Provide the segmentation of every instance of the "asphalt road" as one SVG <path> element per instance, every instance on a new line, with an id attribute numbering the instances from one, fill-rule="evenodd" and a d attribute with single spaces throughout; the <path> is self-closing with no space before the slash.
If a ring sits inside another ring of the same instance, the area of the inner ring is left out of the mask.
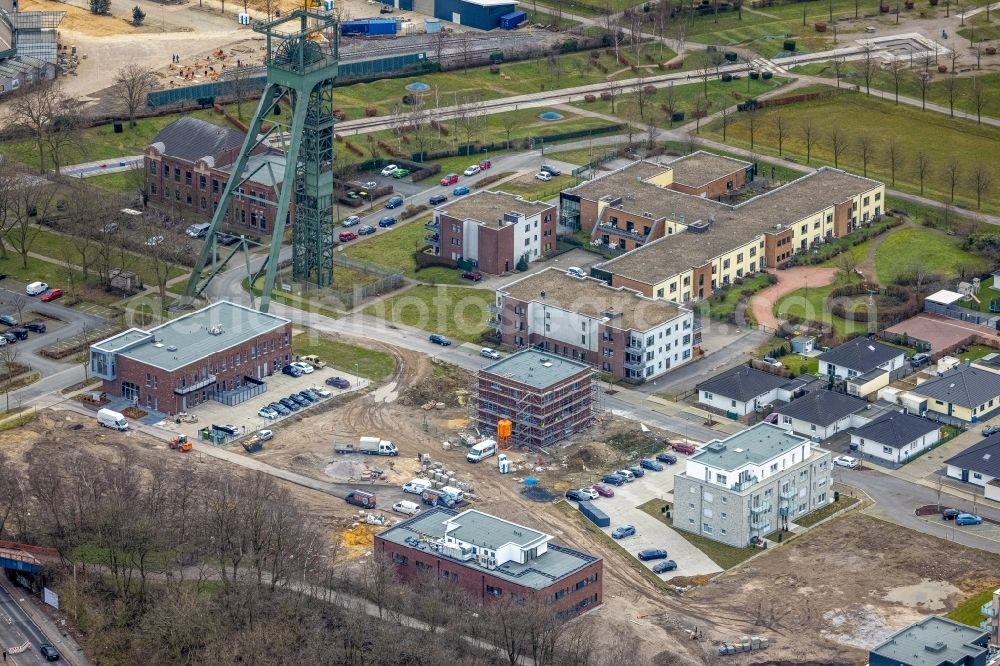
<path id="1" fill-rule="evenodd" d="M 0 587 L 0 640 L 5 650 L 22 645 L 27 641 L 31 641 L 31 647 L 23 653 L 9 656 L 7 662 L 20 666 L 28 664 L 43 664 L 47 663 L 38 650 L 38 646 L 49 641 L 35 625 L 6 589 Z M 23 591 L 15 587 L 13 593 L 18 594 Z"/>

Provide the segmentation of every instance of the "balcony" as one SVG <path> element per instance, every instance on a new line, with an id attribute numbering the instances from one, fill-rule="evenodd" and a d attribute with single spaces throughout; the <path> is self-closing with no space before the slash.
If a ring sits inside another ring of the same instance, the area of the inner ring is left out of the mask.
<path id="1" fill-rule="evenodd" d="M 428 231 L 435 232 L 439 232 L 439 224 L 436 222 L 429 222 L 424 225 L 424 229 Z"/>
<path id="2" fill-rule="evenodd" d="M 644 371 L 646 363 L 644 360 L 640 360 L 628 359 L 627 357 L 623 363 L 624 367 L 631 370 L 640 371 Z"/>
<path id="3" fill-rule="evenodd" d="M 759 479 L 756 477 L 750 477 L 750 478 L 737 482 L 733 483 L 730 487 L 730 489 L 735 491 L 740 492 L 758 483 Z"/>
<path id="4" fill-rule="evenodd" d="M 785 500 L 790 500 L 795 498 L 798 493 L 797 488 L 792 487 L 785 491 L 780 491 L 779 494 L 780 499 Z"/>
<path id="5" fill-rule="evenodd" d="M 216 383 L 217 379 L 215 375 L 210 374 L 203 379 L 193 384 L 181 387 L 174 388 L 174 393 L 178 395 L 184 395 L 201 389 Z"/>
<path id="6" fill-rule="evenodd" d="M 997 611 L 992 602 L 990 601 L 985 603 L 981 606 L 980 613 L 983 617 L 990 618 L 996 617 Z"/>
<path id="7" fill-rule="evenodd" d="M 626 344 L 625 350 L 644 351 L 644 347 L 641 341 L 629 340 Z"/>
<path id="8" fill-rule="evenodd" d="M 439 244 L 439 235 L 437 233 L 433 234 L 424 236 L 424 240 L 435 245 Z"/>
<path id="9" fill-rule="evenodd" d="M 502 326 L 502 319 L 499 317 L 492 317 L 487 320 L 487 324 L 491 329 L 499 331 Z"/>
<path id="10" fill-rule="evenodd" d="M 750 528 L 751 532 L 755 532 L 760 535 L 764 535 L 769 534 L 771 530 L 772 524 L 770 520 L 765 520 L 752 525 L 751 523 Z"/>
<path id="11" fill-rule="evenodd" d="M 496 305 L 494 304 L 490 304 L 485 307 L 488 312 L 496 314 L 500 312 L 500 308 Z"/>
<path id="12" fill-rule="evenodd" d="M 601 224 L 597 226 L 601 232 L 628 238 L 641 242 L 646 242 L 647 236 L 636 231 L 632 231 L 606 224 Z"/>
<path id="13" fill-rule="evenodd" d="M 772 505 L 768 500 L 757 505 L 752 505 L 750 508 L 751 514 L 758 514 L 770 512 Z"/>

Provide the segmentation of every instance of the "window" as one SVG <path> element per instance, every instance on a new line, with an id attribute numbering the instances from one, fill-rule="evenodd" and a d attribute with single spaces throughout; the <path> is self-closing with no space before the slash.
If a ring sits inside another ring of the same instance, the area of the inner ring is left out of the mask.
<path id="1" fill-rule="evenodd" d="M 727 519 L 728 517 L 728 516 L 727 512 L 722 512 L 721 511 L 720 516 L 723 519 Z"/>
<path id="2" fill-rule="evenodd" d="M 713 527 L 709 524 L 707 523 L 703 523 L 702 529 L 704 533 L 708 534 L 712 534 L 713 532 Z"/>
<path id="3" fill-rule="evenodd" d="M 725 485 L 727 484 L 727 476 L 723 474 L 716 473 L 716 481 L 718 484 Z M 725 499 L 722 500 L 725 501 Z"/>
<path id="4" fill-rule="evenodd" d="M 981 480 L 982 478 L 982 474 L 977 472 L 973 472 L 972 477 L 973 478 L 977 480 Z"/>
<path id="5" fill-rule="evenodd" d="M 703 395 L 703 396 L 705 400 L 712 400 L 714 396 L 713 395 L 712 393 L 705 391 L 704 390 Z"/>
<path id="6" fill-rule="evenodd" d="M 432 569 L 432 565 L 416 560 L 415 565 L 417 569 L 423 571 L 427 571 Z"/>
<path id="7" fill-rule="evenodd" d="M 399 565 L 403 566 L 407 565 L 408 561 L 407 557 L 398 553 L 393 553 L 392 557 L 394 562 Z"/>
<path id="8" fill-rule="evenodd" d="M 789 425 L 793 422 L 792 421 L 791 417 L 786 416 L 782 416 L 782 423 L 788 425 Z"/>
<path id="9" fill-rule="evenodd" d="M 720 530 L 721 534 L 721 535 L 725 536 L 727 534 L 727 530 L 723 528 L 723 529 Z"/>
<path id="10" fill-rule="evenodd" d="M 487 585 L 486 588 L 486 592 L 494 597 L 499 598 L 502 594 L 502 589 L 498 587 Z"/>
<path id="11" fill-rule="evenodd" d="M 705 492 L 703 495 L 703 499 L 705 502 L 712 503 L 714 499 L 714 495 L 713 494 L 709 492 Z"/>
<path id="12" fill-rule="evenodd" d="M 722 496 L 721 497 L 722 503 L 725 504 L 728 502 L 728 498 L 724 495 Z"/>
<path id="13" fill-rule="evenodd" d="M 881 451 L 885 454 L 892 454 L 893 450 L 891 447 L 887 446 L 883 446 Z"/>

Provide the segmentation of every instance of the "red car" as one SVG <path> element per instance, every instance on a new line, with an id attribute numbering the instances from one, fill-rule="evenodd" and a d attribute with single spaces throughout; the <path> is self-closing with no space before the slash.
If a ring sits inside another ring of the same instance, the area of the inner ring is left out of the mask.
<path id="1" fill-rule="evenodd" d="M 55 300 L 63 296 L 63 290 L 56 288 L 54 289 L 50 289 L 45 292 L 40 296 L 40 300 L 47 302 Z"/>
<path id="2" fill-rule="evenodd" d="M 615 493 L 613 489 L 608 486 L 604 484 L 599 483 L 592 486 L 593 490 L 595 490 L 600 496 L 605 497 L 613 497 Z"/>
<path id="3" fill-rule="evenodd" d="M 469 280 L 476 282 L 481 281 L 483 276 L 480 271 L 474 270 L 463 272 L 462 277 Z"/>
<path id="4" fill-rule="evenodd" d="M 440 179 L 440 185 L 445 186 L 455 184 L 458 182 L 459 178 L 458 174 L 453 173 L 449 173 Z"/>
<path id="5" fill-rule="evenodd" d="M 349 231 L 340 232 L 339 237 L 340 242 L 346 242 L 351 241 L 358 238 L 357 234 L 353 232 Z"/>
<path id="6" fill-rule="evenodd" d="M 479 166 L 481 170 L 486 170 L 490 168 L 491 168 L 492 164 L 490 160 L 484 160 L 480 162 Z"/>
<path id="7" fill-rule="evenodd" d="M 675 442 L 671 442 L 671 446 L 674 451 L 690 455 L 695 453 L 696 449 L 695 445 L 688 442 L 682 441 Z"/>

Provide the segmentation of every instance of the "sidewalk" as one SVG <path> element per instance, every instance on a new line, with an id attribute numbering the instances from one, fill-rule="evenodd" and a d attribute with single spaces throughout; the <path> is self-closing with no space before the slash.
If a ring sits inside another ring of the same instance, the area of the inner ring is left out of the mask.
<path id="1" fill-rule="evenodd" d="M 45 611 L 38 607 L 41 602 L 27 591 L 14 585 L 4 577 L 0 577 L 0 585 L 15 601 L 17 605 L 45 638 L 58 650 L 62 659 L 71 666 L 88 666 L 92 664 L 78 643 L 65 630 L 54 622 Z M 32 650 L 37 651 L 38 646 L 32 641 Z"/>

